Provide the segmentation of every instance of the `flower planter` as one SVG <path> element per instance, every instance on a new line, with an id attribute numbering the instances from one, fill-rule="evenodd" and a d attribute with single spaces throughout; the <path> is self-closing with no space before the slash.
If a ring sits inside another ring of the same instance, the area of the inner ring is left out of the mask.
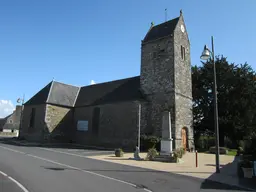
<path id="1" fill-rule="evenodd" d="M 243 169 L 244 177 L 245 178 L 252 178 L 253 174 L 253 168 L 241 168 Z"/>
<path id="2" fill-rule="evenodd" d="M 123 157 L 123 153 L 124 154 L 122 150 L 123 149 L 116 149 L 115 152 L 115 156 L 118 157 Z"/>

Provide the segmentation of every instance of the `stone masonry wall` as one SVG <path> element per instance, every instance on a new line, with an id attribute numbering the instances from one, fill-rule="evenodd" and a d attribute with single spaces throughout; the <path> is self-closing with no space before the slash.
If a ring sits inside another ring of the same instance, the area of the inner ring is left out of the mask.
<path id="1" fill-rule="evenodd" d="M 173 37 L 172 36 L 164 38 L 143 44 L 142 43 L 141 52 L 141 67 L 140 80 L 141 88 L 144 94 L 149 95 L 156 93 L 162 93 L 169 92 L 173 89 L 174 85 L 174 72 L 173 65 L 174 67 L 173 60 Z"/>
<path id="2" fill-rule="evenodd" d="M 43 105 L 25 105 L 24 107 L 22 121 L 22 126 L 20 131 L 19 132 L 19 136 L 31 141 L 40 141 L 44 138 L 41 137 L 43 136 L 42 134 L 45 127 L 45 123 L 44 121 L 46 105 L 42 104 Z M 32 108 L 35 108 L 35 118 L 34 127 L 32 128 L 29 127 Z"/>
<path id="3" fill-rule="evenodd" d="M 184 21 L 183 16 L 181 16 L 179 21 L 174 32 L 174 52 L 175 58 L 174 56 L 175 70 L 175 117 L 176 121 L 175 124 L 176 130 L 175 139 L 175 143 L 177 147 L 181 146 L 181 131 L 183 127 L 187 128 L 188 135 L 188 139 L 189 147 L 194 147 L 193 142 L 193 123 L 192 100 L 192 85 L 191 68 L 190 49 L 190 45 L 187 32 Z M 182 59 L 181 54 L 181 46 L 185 47 L 185 59 Z M 183 25 L 185 29 L 184 34 L 181 30 L 181 25 Z"/>
<path id="4" fill-rule="evenodd" d="M 76 108 L 74 114 L 75 126 L 78 120 L 88 120 L 88 131 L 79 131 L 75 130 L 75 137 L 73 138 L 75 142 L 91 145 L 99 145 L 107 147 L 121 147 L 130 149 L 135 147 L 137 143 L 137 134 L 138 128 L 137 124 L 138 120 L 138 106 L 133 102 L 126 102 L 122 103 L 110 104 L 88 107 Z M 92 121 L 93 121 L 93 109 L 97 106 L 100 110 L 99 124 L 98 133 L 96 134 L 93 133 L 93 129 L 94 129 Z"/>
<path id="5" fill-rule="evenodd" d="M 16 106 L 16 110 L 14 110 L 14 112 L 7 118 L 5 123 L 4 123 L 3 127 L 0 127 L 0 129 L 9 129 L 11 131 L 15 129 L 19 129 L 20 123 L 21 107 L 22 106 Z"/>
<path id="6" fill-rule="evenodd" d="M 162 116 L 164 111 L 170 111 L 171 115 L 171 124 L 172 134 L 175 134 L 175 124 L 174 105 L 174 98 L 173 93 L 158 93 L 160 94 L 156 94 L 148 96 L 149 100 L 150 98 L 151 104 L 149 110 L 150 110 L 150 114 L 151 118 L 149 119 L 148 120 L 152 127 L 154 128 L 153 135 L 161 136 L 162 130 Z"/>
<path id="7" fill-rule="evenodd" d="M 73 113 L 72 109 L 53 105 L 47 104 L 46 107 L 46 111 L 45 118 L 46 126 L 44 132 L 44 140 L 60 140 L 69 141 L 71 138 L 70 133 L 72 132 L 73 120 Z"/>
<path id="8" fill-rule="evenodd" d="M 174 40 L 172 35 L 167 37 L 142 44 L 141 57 L 141 71 L 140 82 L 142 91 L 150 102 L 148 109 L 148 121 L 147 125 L 151 127 L 152 134 L 156 135 L 161 136 L 162 122 L 162 116 L 163 112 L 167 110 L 171 112 L 172 127 L 172 131 L 173 135 L 175 132 L 174 95 L 174 57 L 174 49 L 173 44 Z"/>

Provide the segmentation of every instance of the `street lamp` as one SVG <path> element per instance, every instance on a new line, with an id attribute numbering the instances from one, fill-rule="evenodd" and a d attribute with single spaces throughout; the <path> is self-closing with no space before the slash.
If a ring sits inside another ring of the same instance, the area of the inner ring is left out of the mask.
<path id="1" fill-rule="evenodd" d="M 211 59 L 213 63 L 213 69 L 214 81 L 213 86 L 214 104 L 214 119 L 215 135 L 216 153 L 216 173 L 220 173 L 219 155 L 219 130 L 218 117 L 218 113 L 217 96 L 217 89 L 216 74 L 215 59 L 214 50 L 214 46 L 213 36 L 211 37 L 212 49 L 213 50 L 209 50 L 205 44 L 204 49 L 200 58 L 203 60 L 206 60 Z"/>
<path id="2" fill-rule="evenodd" d="M 20 119 L 19 132 L 19 134 L 21 130 L 22 132 L 21 128 L 22 130 L 22 126 L 23 112 L 23 108 L 25 96 L 23 93 L 23 98 L 19 98 L 17 99 L 17 103 L 21 103 L 21 108 Z"/>

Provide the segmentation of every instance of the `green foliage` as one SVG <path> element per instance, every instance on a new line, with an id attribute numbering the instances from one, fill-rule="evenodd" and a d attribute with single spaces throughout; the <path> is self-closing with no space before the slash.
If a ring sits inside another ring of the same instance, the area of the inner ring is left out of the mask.
<path id="1" fill-rule="evenodd" d="M 241 167 L 244 168 L 252 168 L 253 166 L 252 162 L 249 160 L 243 160 L 240 164 Z"/>
<path id="2" fill-rule="evenodd" d="M 124 153 L 122 149 L 120 148 L 116 149 L 115 150 L 115 156 L 118 157 L 123 157 Z"/>
<path id="3" fill-rule="evenodd" d="M 181 148 L 174 150 L 173 155 L 175 160 L 179 159 L 177 158 L 181 159 L 185 153 L 185 152 L 184 148 Z"/>
<path id="4" fill-rule="evenodd" d="M 200 136 L 197 140 L 195 144 L 196 144 L 196 148 L 199 152 L 203 152 L 208 151 L 208 150 L 210 147 L 215 145 L 215 138 L 211 136 Z"/>
<path id="5" fill-rule="evenodd" d="M 148 160 L 153 160 L 158 154 L 157 150 L 154 148 L 150 148 L 148 151 L 146 158 Z"/>
<path id="6" fill-rule="evenodd" d="M 243 154 L 251 157 L 249 158 L 252 160 L 256 160 L 256 136 L 254 136 L 247 139 L 249 140 L 246 140 L 245 145 L 245 146 Z"/>
<path id="7" fill-rule="evenodd" d="M 216 76 L 217 80 L 218 102 L 219 124 L 220 146 L 224 146 L 224 139 L 226 135 L 232 142 L 232 148 L 238 148 L 238 141 L 242 140 L 246 136 L 250 136 L 256 133 L 256 75 L 254 70 L 247 63 L 239 65 L 233 63 L 229 63 L 226 58 L 222 56 L 223 57 L 216 57 Z M 192 67 L 192 80 L 193 108 L 194 122 L 195 138 L 198 139 L 203 133 L 208 132 L 214 133 L 214 120 L 213 95 L 212 91 L 213 83 L 213 68 L 212 61 L 210 60 L 199 66 Z"/>
<path id="8" fill-rule="evenodd" d="M 229 149 L 227 155 L 232 156 L 236 156 L 237 154 L 237 150 L 235 149 Z"/>
<path id="9" fill-rule="evenodd" d="M 144 134 L 142 135 L 141 136 L 141 151 L 146 151 L 152 148 L 154 148 L 158 149 L 160 145 L 160 141 L 161 141 L 160 137 L 149 135 Z"/>

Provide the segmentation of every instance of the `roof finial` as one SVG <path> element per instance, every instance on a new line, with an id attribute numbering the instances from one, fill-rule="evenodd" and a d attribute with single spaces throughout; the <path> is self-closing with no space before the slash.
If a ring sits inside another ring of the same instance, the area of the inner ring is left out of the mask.
<path id="1" fill-rule="evenodd" d="M 152 20 L 151 25 L 151 29 L 154 25 L 154 22 Z"/>
<path id="2" fill-rule="evenodd" d="M 182 14 L 182 8 L 180 11 L 180 17 Z"/>

